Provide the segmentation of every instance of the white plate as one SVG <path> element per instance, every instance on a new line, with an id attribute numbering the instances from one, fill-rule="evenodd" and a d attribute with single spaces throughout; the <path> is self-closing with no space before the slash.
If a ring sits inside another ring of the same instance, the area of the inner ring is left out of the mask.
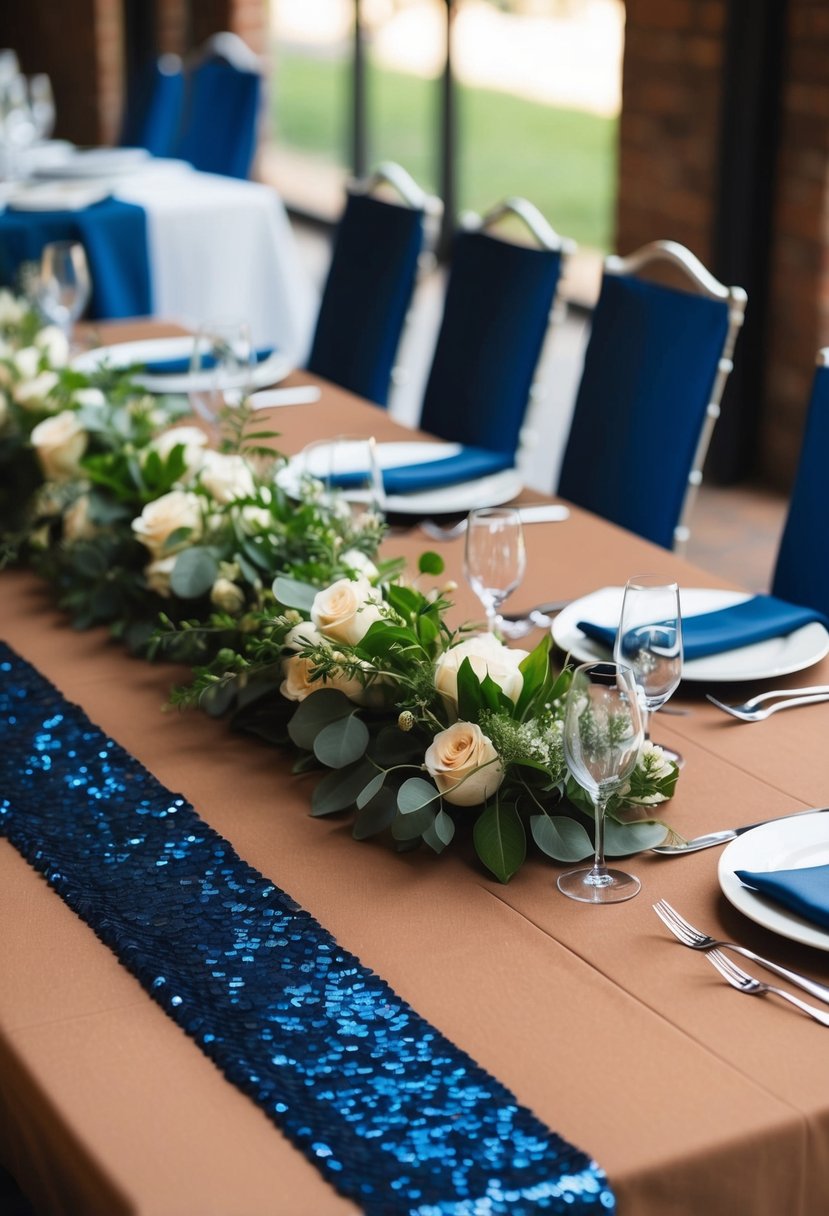
<path id="1" fill-rule="evenodd" d="M 476 507 L 498 505 L 514 498 L 522 488 L 521 476 L 514 468 L 469 481 L 416 493 L 385 496 L 385 510 L 389 513 L 420 515 L 466 512 Z M 416 441 L 382 442 L 376 445 L 377 457 L 381 470 L 420 463 L 426 463 L 455 455 L 462 449 L 460 444 Z M 297 494 L 306 458 L 301 454 L 291 458 L 279 476 L 279 484 L 289 494 Z M 328 468 L 328 446 L 318 445 L 312 455 L 319 468 L 307 470 L 324 476 Z M 350 471 L 348 460 L 338 460 L 338 470 L 344 473 Z M 355 459 L 359 460 L 361 446 L 358 442 L 355 446 Z"/>
<path id="2" fill-rule="evenodd" d="M 820 624 L 815 622 L 803 626 L 788 635 L 717 654 L 686 661 L 683 665 L 682 679 L 693 682 L 739 682 L 774 678 L 807 668 L 829 654 L 829 632 Z M 620 617 L 623 587 L 605 587 L 572 603 L 554 619 L 552 630 L 556 644 L 580 662 L 608 658 L 608 651 L 600 643 L 586 637 L 578 628 L 579 620 L 589 620 L 601 625 L 616 627 Z M 688 617 L 730 606 L 753 598 L 744 592 L 700 588 L 680 588 L 681 612 Z"/>
<path id="3" fill-rule="evenodd" d="M 82 353 L 73 360 L 72 366 L 79 371 L 90 373 L 105 365 L 117 368 L 137 366 L 156 360 L 175 360 L 189 357 L 193 349 L 193 337 L 181 336 L 141 340 L 99 347 Z M 136 383 L 155 393 L 181 393 L 206 391 L 212 388 L 214 377 L 211 370 L 203 372 L 165 374 L 137 373 L 134 378 Z M 276 352 L 256 365 L 249 380 L 252 388 L 262 388 L 272 385 L 285 377 L 293 368 L 292 362 L 286 355 Z M 244 387 L 241 381 L 239 385 L 228 383 L 227 388 Z"/>
<path id="4" fill-rule="evenodd" d="M 44 181 L 36 184 L 19 187 L 7 198 L 8 205 L 15 209 L 29 211 L 82 210 L 108 197 L 111 193 L 109 182 L 96 182 L 85 180 L 67 180 L 65 181 Z"/>
<path id="5" fill-rule="evenodd" d="M 751 830 L 730 843 L 720 856 L 718 867 L 719 884 L 726 898 L 750 919 L 784 937 L 829 952 L 829 932 L 744 886 L 735 875 L 736 870 L 766 871 L 801 868 L 829 863 L 829 815 L 824 813 L 771 822 Z"/>
<path id="6" fill-rule="evenodd" d="M 72 151 L 55 163 L 44 164 L 35 169 L 34 176 L 53 179 L 107 177 L 140 171 L 151 159 L 149 152 L 142 148 L 91 148 Z"/>

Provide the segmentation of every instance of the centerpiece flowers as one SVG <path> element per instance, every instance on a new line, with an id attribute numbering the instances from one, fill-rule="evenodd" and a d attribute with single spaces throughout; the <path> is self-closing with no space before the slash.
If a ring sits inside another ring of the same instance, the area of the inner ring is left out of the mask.
<path id="1" fill-rule="evenodd" d="M 279 576 L 272 589 L 280 611 L 261 624 L 244 655 L 226 650 L 173 697 L 180 706 L 207 701 L 218 712 L 232 712 L 235 726 L 296 750 L 295 771 L 319 770 L 323 774 L 312 792 L 311 815 L 322 816 L 351 812 L 355 839 L 383 836 L 401 851 L 424 845 L 438 855 L 457 839 L 470 839 L 480 861 L 499 880 L 507 883 L 525 861 L 529 843 L 554 860 L 572 862 L 591 855 L 592 843 L 584 824 L 592 821 L 592 805 L 569 774 L 562 744 L 563 703 L 572 677 L 569 669 L 552 670 L 549 635 L 530 652 L 504 646 L 494 635 L 449 629 L 445 617 L 450 604 L 441 590 L 424 591 L 400 581 L 383 582 L 364 568 L 321 588 Z M 648 742 L 627 785 L 614 796 L 607 813 L 606 850 L 609 855 L 629 854 L 662 842 L 671 830 L 646 811 L 672 797 L 679 770 Z M 443 573 L 439 556 L 422 554 L 420 577 Z"/>

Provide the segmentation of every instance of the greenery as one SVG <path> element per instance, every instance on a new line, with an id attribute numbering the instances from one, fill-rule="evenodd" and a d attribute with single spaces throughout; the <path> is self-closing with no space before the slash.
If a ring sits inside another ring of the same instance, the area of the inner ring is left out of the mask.
<path id="1" fill-rule="evenodd" d="M 581 245 L 606 251 L 610 248 L 616 171 L 616 120 L 574 110 L 561 109 L 494 90 L 458 84 L 460 206 L 482 212 L 507 195 L 523 195 L 535 204 L 561 234 L 574 238 Z M 281 46 L 276 51 L 276 72 L 272 103 L 272 124 L 280 142 L 340 165 L 347 163 L 350 114 L 350 67 L 342 59 L 315 57 Z M 389 158 L 402 164 L 426 188 L 437 191 L 437 131 L 440 82 L 371 65 L 368 75 L 370 163 Z"/>

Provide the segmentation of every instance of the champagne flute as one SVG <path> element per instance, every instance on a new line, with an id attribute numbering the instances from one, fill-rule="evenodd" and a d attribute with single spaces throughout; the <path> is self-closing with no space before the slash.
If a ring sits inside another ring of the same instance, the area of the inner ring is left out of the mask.
<path id="1" fill-rule="evenodd" d="M 526 553 L 521 519 L 517 510 L 510 508 L 482 508 L 471 511 L 468 516 L 465 542 L 464 570 L 467 580 L 482 603 L 486 613 L 488 631 L 495 634 L 498 623 L 498 610 L 503 602 L 521 584 L 526 568 Z"/>
<path id="2" fill-rule="evenodd" d="M 338 435 L 332 439 L 316 441 L 306 446 L 300 456 L 299 471 L 301 476 L 318 485 L 318 492 L 322 501 L 350 518 L 355 531 L 382 526 L 384 519 L 384 495 L 382 478 L 374 436 Z"/>
<path id="3" fill-rule="evenodd" d="M 604 856 L 604 834 L 607 803 L 633 770 L 637 762 L 643 740 L 643 727 L 635 680 L 630 669 L 619 663 L 595 662 L 581 665 L 575 671 L 567 697 L 563 730 L 564 751 L 570 773 L 593 800 L 595 823 L 595 855 L 592 867 L 571 870 L 558 877 L 557 886 L 568 897 L 578 901 L 596 904 L 621 902 L 636 896 L 641 886 L 639 879 L 620 870 L 607 868 Z"/>
<path id="4" fill-rule="evenodd" d="M 643 713 L 644 738 L 649 741 L 649 715 L 663 706 L 679 685 L 682 672 L 683 650 L 679 586 L 657 575 L 638 575 L 629 579 L 625 588 L 619 625 L 614 648 L 614 659 L 633 669 Z M 668 758 L 681 765 L 683 761 L 679 753 L 661 745 Z"/>
<path id="5" fill-rule="evenodd" d="M 83 313 L 91 295 L 91 280 L 85 252 L 81 243 L 65 240 L 48 243 L 43 247 L 39 269 L 34 284 L 34 294 L 37 305 L 45 316 L 62 330 L 71 344 L 73 325 Z"/>
<path id="6" fill-rule="evenodd" d="M 246 322 L 235 320 L 208 322 L 200 327 L 195 336 L 190 362 L 191 381 L 189 399 L 195 413 L 214 430 L 224 409 L 238 405 L 251 391 L 254 357 L 249 328 Z"/>

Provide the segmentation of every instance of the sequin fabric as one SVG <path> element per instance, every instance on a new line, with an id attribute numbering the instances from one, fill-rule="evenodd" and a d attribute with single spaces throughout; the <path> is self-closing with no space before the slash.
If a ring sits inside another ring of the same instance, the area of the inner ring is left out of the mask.
<path id="1" fill-rule="evenodd" d="M 372 1216 L 528 1216 L 532 1213 L 606 1213 L 616 1209 L 613 1196 L 598 1165 L 543 1124 L 499 1083 L 421 1017 L 272 882 L 249 866 L 179 795 L 170 792 L 24 660 L 0 642 L 0 830 L 237 1087 L 249 1095 L 331 1184 Z"/>

